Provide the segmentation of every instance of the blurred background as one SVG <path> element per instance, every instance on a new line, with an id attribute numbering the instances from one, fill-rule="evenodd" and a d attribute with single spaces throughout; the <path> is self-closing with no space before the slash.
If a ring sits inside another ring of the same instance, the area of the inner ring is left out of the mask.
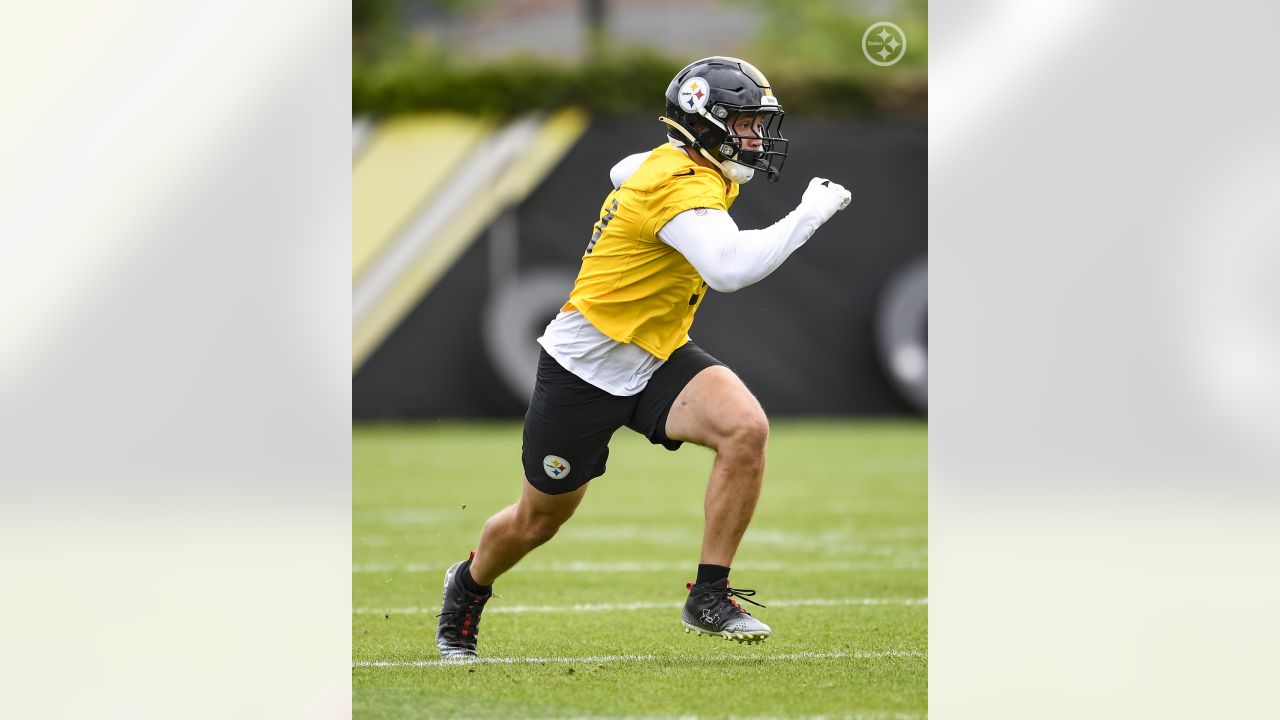
<path id="1" fill-rule="evenodd" d="M 832 112 L 842 124 L 916 106 L 912 92 L 877 94 L 875 83 L 921 73 L 917 51 L 929 48 L 931 287 L 929 557 L 930 710 L 936 717 L 1275 717 L 1274 648 L 1280 640 L 1280 522 L 1280 322 L 1278 234 L 1280 6 L 1258 0 L 1215 3 L 990 0 L 931 4 L 927 44 L 913 35 L 906 59 L 890 69 L 868 67 L 843 45 L 840 69 L 783 71 L 788 62 L 822 46 L 812 36 L 841 26 L 811 2 L 782 5 L 758 36 L 724 29 L 759 6 L 733 5 L 710 25 L 667 20 L 663 34 L 694 26 L 700 45 L 675 51 L 668 68 L 739 42 L 779 86 L 793 121 L 817 115 L 827 87 L 863 105 Z M 352 117 L 388 121 L 420 99 L 464 98 L 457 81 L 390 96 L 376 109 L 361 88 L 390 89 L 413 51 L 428 59 L 461 36 L 423 30 L 424 10 L 366 15 L 367 5 L 316 0 L 5 3 L 0 50 L 11 92 L 0 132 L 0 478 L 0 537 L 13 572 L 4 586 L 6 717 L 344 717 L 350 712 L 352 459 L 351 444 Z M 652 120 L 654 98 L 596 81 L 592 103 L 643 101 L 639 121 Z M 479 45 L 464 46 L 459 72 L 422 75 L 458 81 L 485 66 Z M 558 67 L 582 60 L 521 60 L 506 66 Z M 582 244 L 604 180 L 572 243 Z M 860 194 L 847 219 L 876 211 Z M 792 262 L 830 246 L 821 236 Z M 748 187 L 743 203 L 780 188 Z M 703 308 L 746 300 L 752 288 Z M 511 86 L 489 101 L 526 96 Z M 870 4 L 840 14 L 878 14 Z M 620 8 L 605 17 L 615 36 Z"/>
<path id="2" fill-rule="evenodd" d="M 772 415 L 910 416 L 927 409 L 927 163 L 925 2 L 749 0 L 356 0 L 353 7 L 352 240 L 353 326 L 353 417 L 358 420 L 522 417 L 533 382 L 538 336 L 566 299 L 602 200 L 611 188 L 607 172 L 620 158 L 664 143 L 663 94 L 672 76 L 690 61 L 717 54 L 746 58 L 764 71 L 788 114 L 781 129 L 793 143 L 780 182 L 747 184 L 731 212 L 741 228 L 767 227 L 794 208 L 811 176 L 832 177 L 852 190 L 854 201 L 765 282 L 705 304 L 691 333 L 699 344 L 738 371 Z M 909 38 L 893 66 L 875 66 L 862 54 L 863 33 L 876 21 L 891 18 Z"/>
<path id="3" fill-rule="evenodd" d="M 353 17 L 352 160 L 352 679 L 354 715 L 364 718 L 475 714 L 498 717 L 725 716 L 813 717 L 837 711 L 867 717 L 921 718 L 927 702 L 927 257 L 928 245 L 927 46 L 924 2 L 736 0 L 356 0 Z M 548 672 L 524 686 L 504 675 L 460 678 L 428 670 L 439 576 L 471 548 L 487 517 L 517 496 L 521 424 L 534 383 L 540 334 L 568 297 L 618 160 L 666 143 L 665 90 L 675 74 L 692 61 L 717 54 L 747 59 L 764 73 L 783 107 L 789 154 L 778 183 L 759 178 L 744 186 L 730 213 L 741 229 L 767 228 L 795 208 L 812 176 L 829 177 L 849 187 L 854 201 L 768 278 L 750 287 L 703 301 L 691 337 L 740 375 L 770 415 L 769 479 L 733 567 L 777 600 L 813 603 L 822 610 L 775 621 L 793 627 L 823 627 L 823 634 L 771 639 L 757 692 L 730 695 L 706 692 L 723 681 L 724 668 L 706 648 L 683 645 L 672 619 L 696 564 L 711 453 L 701 447 L 661 453 L 635 433 L 619 432 L 611 439 L 609 470 L 557 537 L 500 579 L 505 602 L 552 609 L 537 620 L 490 613 L 486 655 L 493 658 L 651 656 L 652 664 L 557 691 Z M 898 62 L 877 66 L 863 51 L 864 34 L 880 20 L 893 20 L 907 39 L 876 50 Z M 626 601 L 625 627 L 655 629 L 623 637 L 615 613 L 580 614 L 574 608 Z M 813 668 L 793 664 L 807 653 L 826 653 L 832 661 Z M 846 658 L 848 648 L 879 655 L 871 663 Z M 467 705 L 449 704 L 465 680 Z"/>

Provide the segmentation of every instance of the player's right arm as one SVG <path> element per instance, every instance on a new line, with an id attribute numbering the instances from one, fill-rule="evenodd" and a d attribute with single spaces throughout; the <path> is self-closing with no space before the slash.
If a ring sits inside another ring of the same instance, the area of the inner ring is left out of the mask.
<path id="1" fill-rule="evenodd" d="M 838 184 L 815 177 L 808 186 L 798 207 L 772 226 L 758 230 L 740 230 L 726 211 L 710 209 L 690 210 L 681 213 L 665 224 L 657 235 L 663 242 L 681 252 L 712 289 L 721 292 L 732 292 L 755 283 L 772 273 L 824 223 L 850 203 L 850 192 Z"/>

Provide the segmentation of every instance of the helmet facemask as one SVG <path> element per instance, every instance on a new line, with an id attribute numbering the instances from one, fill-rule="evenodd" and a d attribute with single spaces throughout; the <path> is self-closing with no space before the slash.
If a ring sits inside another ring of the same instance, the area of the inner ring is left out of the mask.
<path id="1" fill-rule="evenodd" d="M 712 114 L 717 115 L 721 109 L 727 110 L 725 138 L 712 152 L 720 162 L 730 162 L 747 168 L 766 172 L 771 183 L 776 181 L 787 154 L 788 140 L 781 135 L 780 129 L 784 114 L 780 107 L 761 106 L 748 108 L 720 105 L 712 109 Z"/>
<path id="2" fill-rule="evenodd" d="M 780 128 L 785 112 L 777 105 L 746 106 L 718 104 L 697 114 L 685 113 L 672 104 L 667 107 L 667 117 L 661 118 L 674 129 L 683 130 L 680 135 L 718 167 L 727 178 L 740 184 L 750 181 L 757 169 L 766 172 L 770 182 L 775 182 L 786 158 L 789 141 L 781 135 Z"/>

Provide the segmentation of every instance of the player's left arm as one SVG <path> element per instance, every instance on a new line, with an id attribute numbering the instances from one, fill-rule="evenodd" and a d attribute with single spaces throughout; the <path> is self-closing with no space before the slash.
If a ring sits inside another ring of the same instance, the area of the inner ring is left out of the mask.
<path id="1" fill-rule="evenodd" d="M 659 239 L 683 254 L 712 289 L 721 292 L 732 292 L 755 283 L 769 275 L 810 238 L 820 226 L 849 204 L 851 196 L 848 190 L 828 180 L 814 178 L 806 190 L 799 206 L 772 226 L 758 230 L 740 230 L 726 211 L 718 210 L 689 210 L 681 213 L 666 223 L 658 233 Z"/>

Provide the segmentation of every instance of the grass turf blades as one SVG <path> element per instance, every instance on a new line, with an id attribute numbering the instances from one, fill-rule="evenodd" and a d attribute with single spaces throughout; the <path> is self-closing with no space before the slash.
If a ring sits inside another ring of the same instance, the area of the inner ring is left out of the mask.
<path id="1" fill-rule="evenodd" d="M 764 492 L 730 575 L 734 583 L 757 589 L 766 606 L 752 613 L 774 628 L 764 644 L 746 645 L 683 633 L 679 611 L 695 573 L 702 526 L 702 499 L 713 454 L 692 445 L 672 454 L 625 430 L 614 436 L 607 475 L 594 481 L 577 513 L 555 538 L 499 580 L 480 627 L 480 662 L 440 661 L 434 642 L 441 579 L 447 566 L 467 556 L 486 517 L 517 498 L 520 480 L 519 423 L 358 426 L 353 436 L 353 707 L 356 718 L 426 717 L 785 717 L 789 716 L 924 717 L 927 693 L 927 569 L 926 428 L 922 422 L 775 421 L 771 436 Z"/>

